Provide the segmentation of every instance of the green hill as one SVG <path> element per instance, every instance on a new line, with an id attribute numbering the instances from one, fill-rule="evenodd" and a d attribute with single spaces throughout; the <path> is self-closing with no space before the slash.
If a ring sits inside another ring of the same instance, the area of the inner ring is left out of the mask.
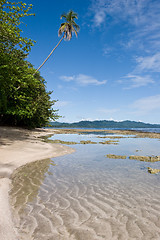
<path id="1" fill-rule="evenodd" d="M 116 122 L 118 121 L 101 120 L 97 120 L 99 121 L 83 121 L 71 123 L 67 123 L 53 122 L 50 123 L 52 127 L 59 128 L 160 128 L 160 124 L 153 124 L 140 122 L 125 120 L 127 121 Z"/>

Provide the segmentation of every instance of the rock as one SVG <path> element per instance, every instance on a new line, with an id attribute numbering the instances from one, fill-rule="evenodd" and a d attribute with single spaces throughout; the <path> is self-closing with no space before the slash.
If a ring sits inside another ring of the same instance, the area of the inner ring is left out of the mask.
<path id="1" fill-rule="evenodd" d="M 160 161 L 160 156 L 137 156 L 133 155 L 128 157 L 130 158 L 129 159 L 142 161 L 149 162 L 155 162 Z"/>
<path id="2" fill-rule="evenodd" d="M 116 159 L 126 159 L 126 156 L 124 155 L 117 155 L 111 154 L 107 154 L 106 157 Z"/>
<path id="3" fill-rule="evenodd" d="M 81 142 L 80 140 L 80 144 L 97 144 L 97 142 L 93 142 L 89 140 L 86 141 L 82 140 Z"/>
<path id="4" fill-rule="evenodd" d="M 98 143 L 103 144 L 112 144 L 117 145 L 119 141 L 109 140 L 108 141 L 100 142 Z"/>
<path id="5" fill-rule="evenodd" d="M 155 169 L 148 167 L 148 172 L 152 174 L 156 174 L 160 172 L 160 169 Z"/>

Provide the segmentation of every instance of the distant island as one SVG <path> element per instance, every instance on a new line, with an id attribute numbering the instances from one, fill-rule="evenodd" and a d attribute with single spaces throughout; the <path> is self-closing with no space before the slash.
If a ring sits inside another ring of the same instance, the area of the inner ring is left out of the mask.
<path id="1" fill-rule="evenodd" d="M 141 122 L 131 121 L 128 120 L 124 121 L 120 121 L 102 120 L 98 120 L 96 121 L 81 121 L 72 123 L 68 123 L 62 122 L 64 123 L 58 122 L 51 122 L 50 125 L 51 127 L 60 128 L 113 128 L 117 129 L 124 128 L 122 129 L 139 128 L 160 128 L 160 124 L 153 124 Z"/>

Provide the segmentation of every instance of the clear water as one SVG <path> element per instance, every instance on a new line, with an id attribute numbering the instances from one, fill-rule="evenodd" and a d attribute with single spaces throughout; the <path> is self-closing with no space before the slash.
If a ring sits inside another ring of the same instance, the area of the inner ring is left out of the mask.
<path id="1" fill-rule="evenodd" d="M 132 136 L 114 135 L 120 137 L 118 145 L 88 144 L 79 144 L 71 146 L 77 150 L 73 154 L 65 156 L 33 163 L 21 168 L 13 179 L 13 187 L 11 192 L 11 196 L 16 225 L 23 239 L 50 240 L 70 240 L 75 239 L 79 240 L 123 239 L 121 240 L 140 239 L 147 240 L 152 239 L 156 240 L 160 239 L 160 174 L 152 175 L 148 173 L 147 167 L 160 168 L 160 162 L 152 163 L 142 162 L 128 159 L 128 155 L 160 155 L 160 143 L 159 139 L 139 138 Z M 89 140 L 98 142 L 108 140 L 108 139 L 98 138 L 98 134 L 81 135 L 75 134 L 59 134 L 53 136 L 52 139 L 59 139 L 65 141 L 74 141 Z M 127 159 L 110 159 L 105 156 L 107 154 L 127 155 Z"/>

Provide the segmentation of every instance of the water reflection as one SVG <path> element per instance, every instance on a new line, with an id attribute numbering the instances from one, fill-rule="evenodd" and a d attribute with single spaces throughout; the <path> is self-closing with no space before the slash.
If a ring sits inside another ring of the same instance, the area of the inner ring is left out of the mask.
<path id="1" fill-rule="evenodd" d="M 15 172 L 12 178 L 12 188 L 10 192 L 11 196 L 12 196 L 12 200 L 14 204 L 14 208 L 21 206 L 21 212 L 25 207 L 27 203 L 35 201 L 37 197 L 39 190 L 40 187 L 48 175 L 52 174 L 49 170 L 50 165 L 55 166 L 54 162 L 50 159 L 45 159 L 47 160 L 37 161 L 23 166 L 16 171 Z"/>
<path id="2" fill-rule="evenodd" d="M 19 217 L 17 228 L 21 234 L 22 239 L 47 240 L 76 240 L 91 239 L 95 240 L 106 239 L 121 239 L 125 240 L 132 239 L 143 239 L 147 240 L 154 239 L 160 239 L 160 175 L 150 175 L 147 170 L 147 167 L 160 167 L 160 162 L 154 163 L 149 163 L 133 160 L 129 160 L 128 156 L 132 154 L 156 155 L 160 155 L 159 141 L 156 139 L 128 138 L 126 134 L 125 137 L 120 139 L 120 143 L 116 145 L 91 144 L 85 145 L 78 144 L 73 147 L 77 150 L 72 154 L 53 159 L 57 165 L 50 159 L 29 164 L 17 171 L 13 177 L 13 187 L 11 193 L 13 206 Z M 98 139 L 95 135 L 88 136 L 72 134 L 62 134 L 57 137 L 66 140 L 81 140 Z M 111 153 L 121 155 L 127 155 L 127 159 L 110 159 L 104 156 Z M 53 138 L 57 138 L 56 134 Z"/>

